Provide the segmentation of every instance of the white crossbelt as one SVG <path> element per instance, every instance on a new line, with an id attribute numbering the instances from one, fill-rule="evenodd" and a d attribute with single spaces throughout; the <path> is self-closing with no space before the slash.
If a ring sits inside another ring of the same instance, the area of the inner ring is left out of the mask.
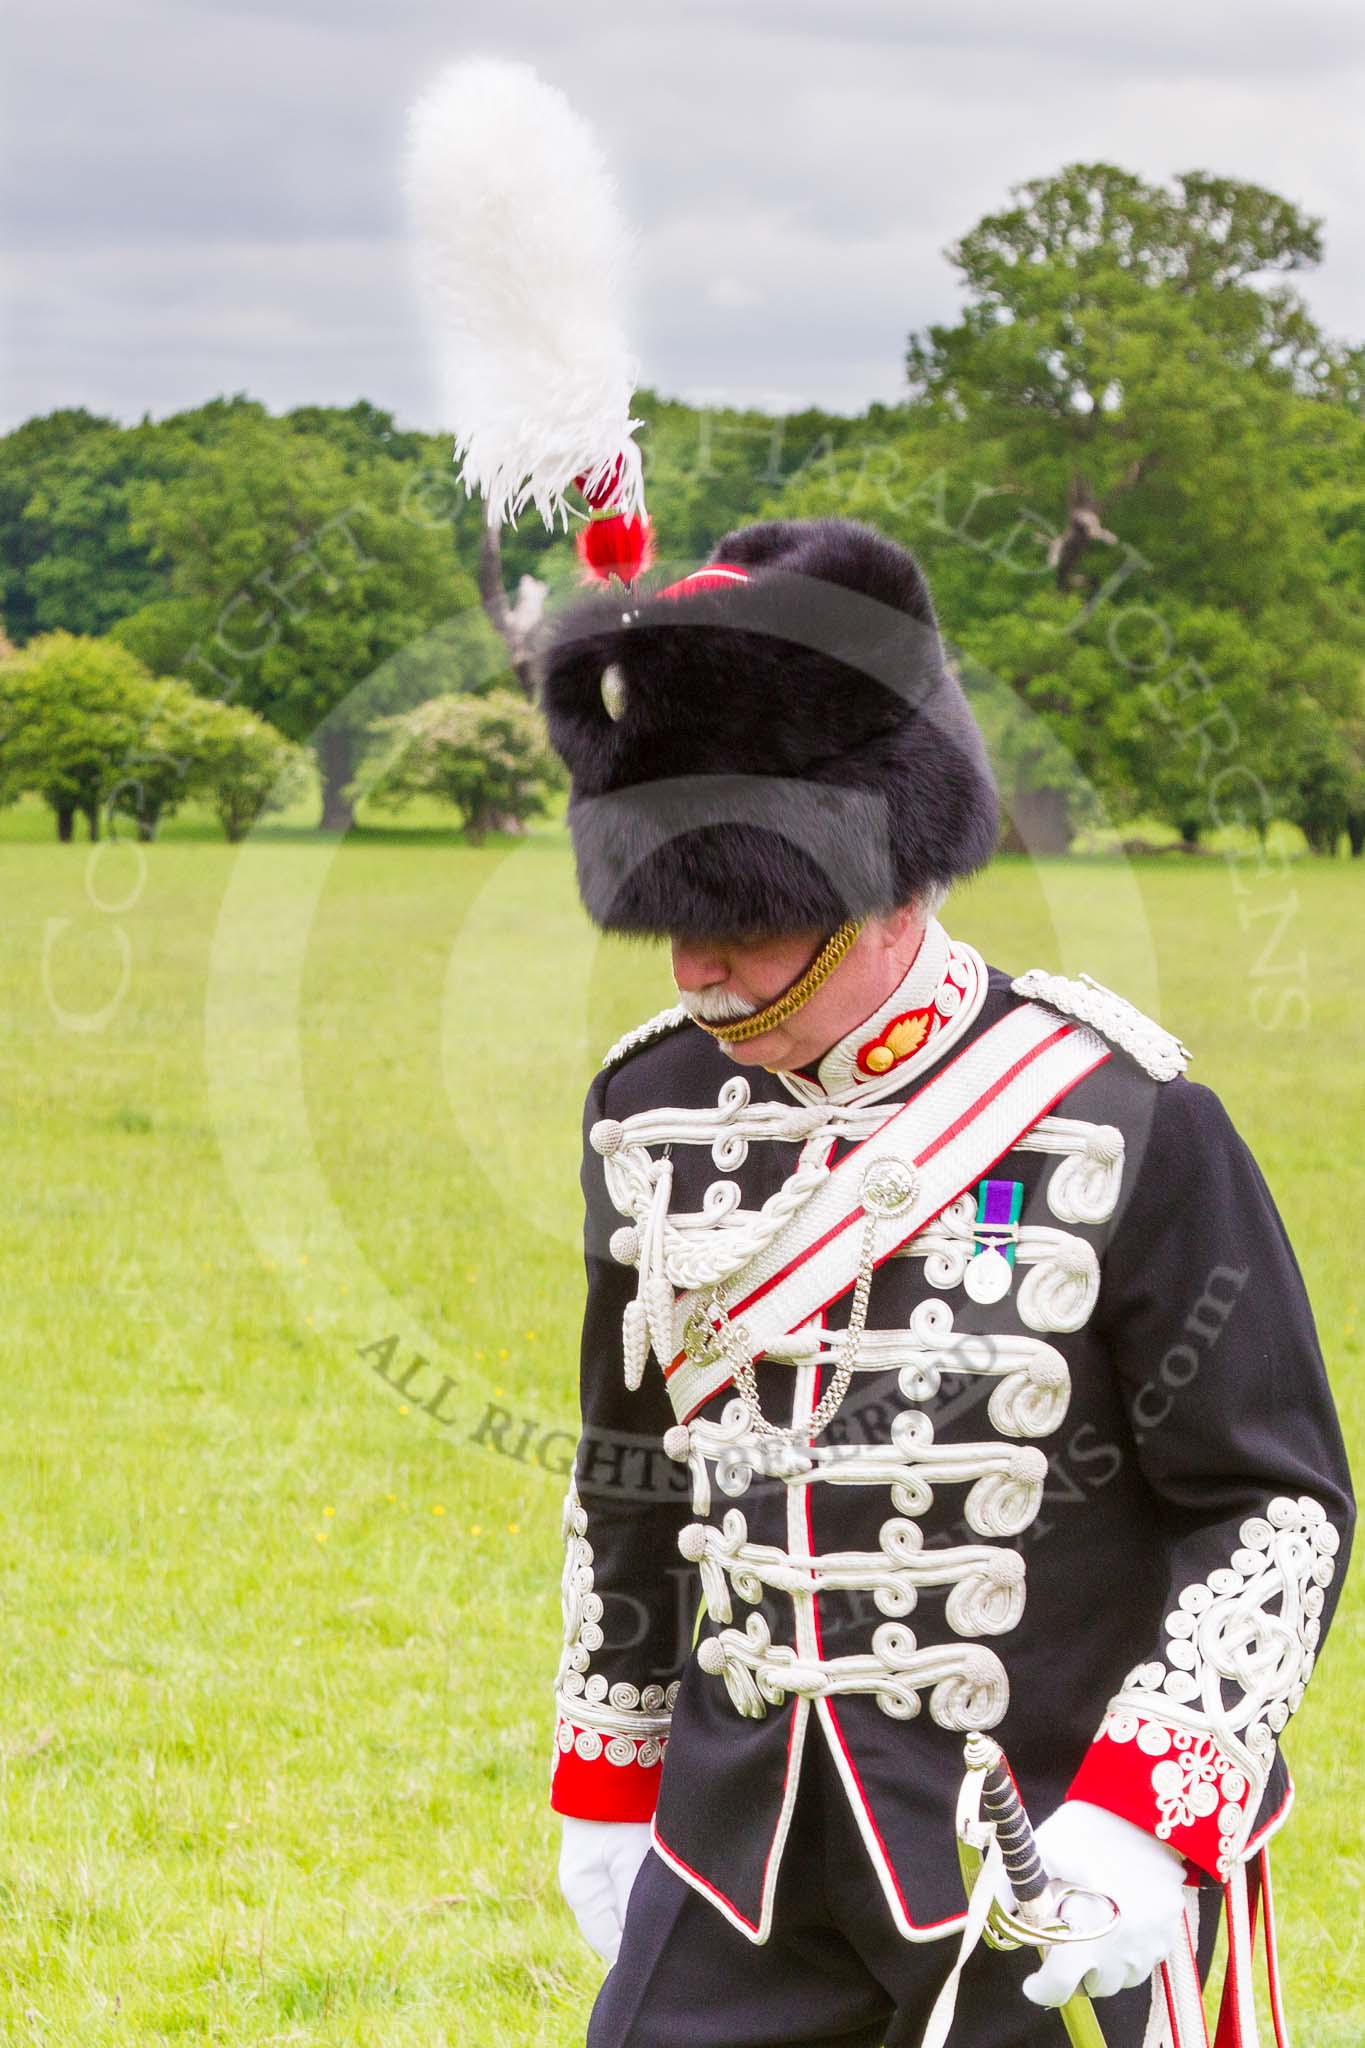
<path id="1" fill-rule="evenodd" d="M 762 1252 L 731 1278 L 726 1289 L 733 1338 L 743 1326 L 743 1346 L 752 1361 L 799 1328 L 854 1285 L 869 1208 L 879 1217 L 874 1263 L 879 1265 L 992 1166 L 1075 1084 L 1110 1055 L 1107 1043 L 1087 1026 L 1065 1023 L 1050 1009 L 1029 1002 L 1014 1009 L 966 1047 L 846 1156 Z M 678 1419 L 686 1421 L 732 1378 L 732 1366 L 718 1348 L 704 1342 L 704 1329 L 712 1323 L 706 1289 L 683 1293 L 674 1305 L 672 1358 L 665 1377 Z"/>

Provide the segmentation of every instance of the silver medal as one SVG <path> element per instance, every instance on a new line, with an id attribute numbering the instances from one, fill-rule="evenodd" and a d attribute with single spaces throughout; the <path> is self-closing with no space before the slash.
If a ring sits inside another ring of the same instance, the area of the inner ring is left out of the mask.
<path id="1" fill-rule="evenodd" d="M 964 1290 L 971 1299 L 979 1304 L 988 1305 L 997 1302 L 1010 1292 L 1012 1281 L 1012 1269 L 1008 1260 L 998 1248 L 991 1246 L 978 1251 L 967 1264 L 963 1280 Z"/>

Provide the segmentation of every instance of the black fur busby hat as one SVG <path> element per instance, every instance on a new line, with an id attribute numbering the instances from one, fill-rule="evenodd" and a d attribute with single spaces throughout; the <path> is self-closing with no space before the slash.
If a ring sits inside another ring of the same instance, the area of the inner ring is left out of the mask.
<path id="1" fill-rule="evenodd" d="M 572 776 L 569 820 L 583 901 L 598 926 L 619 933 L 743 939 L 825 930 L 917 900 L 984 865 L 996 842 L 998 800 L 979 731 L 945 658 L 926 581 L 912 555 L 863 524 L 835 519 L 760 523 L 725 535 L 704 567 L 663 591 L 587 597 L 560 618 L 547 646 L 542 694 L 550 735 Z"/>

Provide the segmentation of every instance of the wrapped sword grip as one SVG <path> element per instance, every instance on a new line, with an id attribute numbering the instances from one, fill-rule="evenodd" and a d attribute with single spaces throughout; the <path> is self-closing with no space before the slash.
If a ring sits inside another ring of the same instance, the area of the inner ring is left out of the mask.
<path id="1" fill-rule="evenodd" d="M 1049 1881 L 1039 1856 L 1032 1828 L 1013 1779 L 1002 1757 L 986 1770 L 981 1793 L 982 1816 L 993 1824 L 1005 1872 L 1020 1908 L 1036 1903 L 1046 1895 Z"/>

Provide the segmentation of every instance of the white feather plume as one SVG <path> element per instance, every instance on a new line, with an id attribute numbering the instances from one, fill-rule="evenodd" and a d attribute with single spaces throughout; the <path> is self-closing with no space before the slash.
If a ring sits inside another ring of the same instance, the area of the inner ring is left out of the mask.
<path id="1" fill-rule="evenodd" d="M 643 512 L 642 470 L 630 405 L 638 374 L 621 317 L 631 250 L 613 179 L 597 140 L 563 94 L 518 62 L 479 58 L 446 68 L 410 112 L 404 173 L 418 285 L 433 331 L 462 482 L 486 499 L 489 524 L 512 520 L 531 502 L 548 526 L 569 514 L 564 495 L 577 475 L 586 475 L 590 489 L 621 461 L 620 510 Z"/>

